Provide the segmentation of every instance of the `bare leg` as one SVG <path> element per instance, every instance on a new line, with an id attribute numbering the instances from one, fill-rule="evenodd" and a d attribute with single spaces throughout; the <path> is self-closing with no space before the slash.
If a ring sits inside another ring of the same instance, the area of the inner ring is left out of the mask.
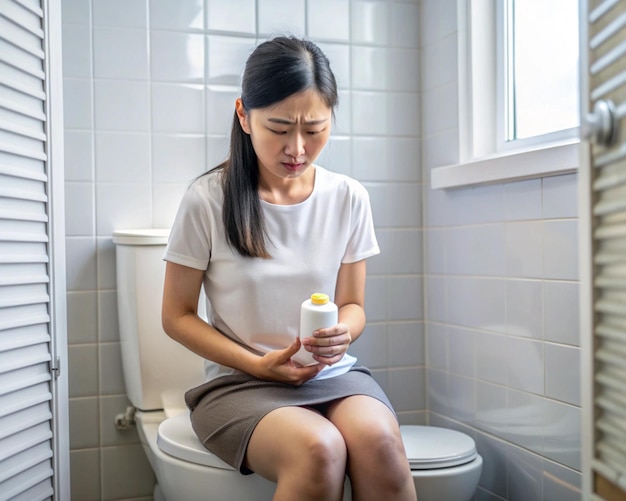
<path id="1" fill-rule="evenodd" d="M 348 452 L 348 472 L 351 481 L 354 501 L 390 499 L 397 501 L 416 501 L 416 495 L 414 485 L 396 418 L 390 410 L 381 402 L 369 396 L 357 395 L 340 400 L 330 406 L 327 416 L 337 427 L 345 440 Z"/>
<path id="2" fill-rule="evenodd" d="M 273 501 L 289 500 L 306 501 L 310 500 L 337 501 L 342 500 L 347 454 L 345 443 L 337 428 L 327 419 L 313 410 L 297 407 L 283 407 L 275 410 L 266 415 L 255 428 L 249 443 L 246 456 L 246 465 L 253 471 L 278 484 Z"/>

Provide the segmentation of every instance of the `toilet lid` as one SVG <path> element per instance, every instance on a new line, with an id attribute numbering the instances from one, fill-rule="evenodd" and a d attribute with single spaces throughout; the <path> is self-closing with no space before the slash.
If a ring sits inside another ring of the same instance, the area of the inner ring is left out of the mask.
<path id="1" fill-rule="evenodd" d="M 417 426 L 401 425 L 401 431 L 404 444 L 411 469 L 417 470 L 443 468 L 461 465 L 472 461 L 477 457 L 477 453 L 474 440 L 466 434 L 451 429 L 429 426 Z"/>
<path id="2" fill-rule="evenodd" d="M 157 443 L 159 449 L 165 453 L 188 462 L 211 467 L 231 470 L 235 470 L 209 451 L 202 445 L 192 428 L 188 411 L 169 418 L 160 423 L 158 430 Z"/>

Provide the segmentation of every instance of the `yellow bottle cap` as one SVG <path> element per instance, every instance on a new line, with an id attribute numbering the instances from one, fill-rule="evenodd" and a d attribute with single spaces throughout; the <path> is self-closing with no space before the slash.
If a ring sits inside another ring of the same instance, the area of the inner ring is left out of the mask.
<path id="1" fill-rule="evenodd" d="M 321 293 L 315 293 L 311 295 L 311 302 L 314 304 L 321 305 L 325 304 L 329 302 L 329 297 L 327 294 Z"/>

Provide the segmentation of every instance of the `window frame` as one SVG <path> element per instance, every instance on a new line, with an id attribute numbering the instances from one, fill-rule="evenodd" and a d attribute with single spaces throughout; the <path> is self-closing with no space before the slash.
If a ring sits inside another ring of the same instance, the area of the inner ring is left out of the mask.
<path id="1" fill-rule="evenodd" d="M 579 127 L 553 133 L 548 135 L 514 141 L 504 146 L 504 119 L 495 111 L 504 104 L 504 86 L 503 75 L 497 71 L 497 62 L 504 59 L 503 46 L 498 41 L 504 36 L 502 23 L 497 23 L 497 16 L 502 14 L 503 0 L 493 0 L 477 2 L 469 0 L 457 0 L 458 45 L 459 163 L 433 168 L 431 172 L 431 187 L 435 189 L 457 187 L 534 178 L 576 172 L 579 166 Z M 480 113 L 473 114 L 473 109 L 480 109 Z M 499 30 L 494 30 L 492 26 L 499 26 Z"/>

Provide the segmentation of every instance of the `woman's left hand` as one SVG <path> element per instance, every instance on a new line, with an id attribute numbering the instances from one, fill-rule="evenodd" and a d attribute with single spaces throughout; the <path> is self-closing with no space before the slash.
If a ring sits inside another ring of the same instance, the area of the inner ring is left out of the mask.
<path id="1" fill-rule="evenodd" d="M 335 326 L 314 331 L 311 337 L 302 338 L 302 343 L 307 351 L 313 354 L 315 360 L 323 364 L 332 365 L 340 361 L 348 349 L 352 339 L 348 326 L 342 323 L 335 325 Z"/>

